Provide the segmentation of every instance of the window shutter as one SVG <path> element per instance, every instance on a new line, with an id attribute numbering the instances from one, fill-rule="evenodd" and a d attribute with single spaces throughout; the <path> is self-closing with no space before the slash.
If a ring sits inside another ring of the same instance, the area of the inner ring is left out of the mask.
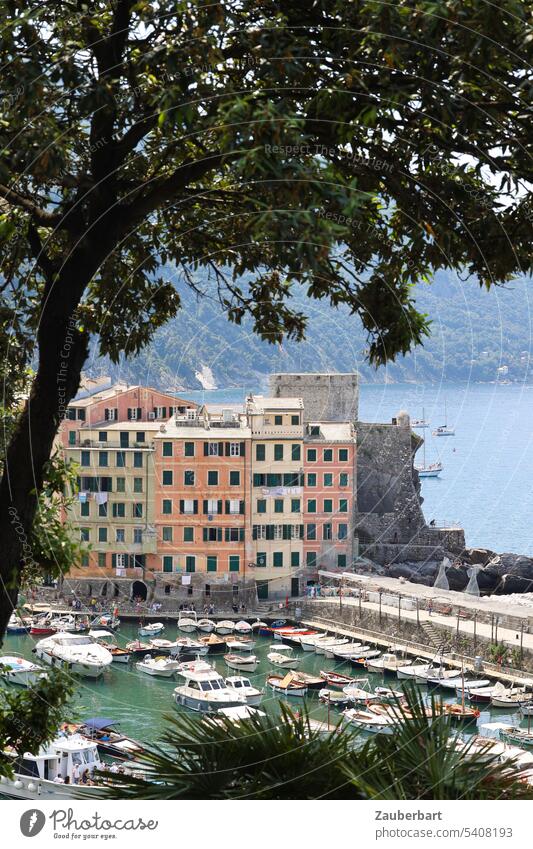
<path id="1" fill-rule="evenodd" d="M 228 514 L 230 513 L 230 502 L 231 501 L 227 500 L 225 502 L 225 513 Z"/>
<path id="2" fill-rule="evenodd" d="M 227 442 L 225 444 L 225 457 L 230 456 L 230 444 L 231 443 Z"/>
<path id="3" fill-rule="evenodd" d="M 198 514 L 198 500 L 195 499 L 193 503 L 193 510 L 194 514 Z"/>
<path id="4" fill-rule="evenodd" d="M 208 541 L 208 530 L 207 528 L 203 528 L 203 542 Z"/>
<path id="5" fill-rule="evenodd" d="M 282 536 L 283 540 L 287 540 L 290 538 L 289 535 L 289 526 L 287 525 L 283 525 L 282 528 Z"/>
<path id="6" fill-rule="evenodd" d="M 115 568 L 116 568 L 116 555 L 114 552 L 112 555 L 112 567 Z"/>
<path id="7" fill-rule="evenodd" d="M 118 421 L 118 407 L 115 407 L 114 410 L 114 420 L 117 421 Z"/>
<path id="8" fill-rule="evenodd" d="M 254 541 L 258 539 L 257 538 L 258 529 L 257 525 L 254 525 L 253 527 L 252 534 L 252 538 Z"/>
<path id="9" fill-rule="evenodd" d="M 302 523 L 300 526 L 300 538 L 303 539 L 304 537 L 304 526 Z"/>
<path id="10" fill-rule="evenodd" d="M 137 408 L 137 419 L 140 420 L 141 420 L 142 416 L 142 408 Z"/>
<path id="11" fill-rule="evenodd" d="M 162 407 L 162 417 L 165 418 L 166 418 L 166 412 L 167 408 L 166 407 Z"/>
<path id="12" fill-rule="evenodd" d="M 245 532 L 244 528 L 240 528 L 239 531 L 239 540 L 240 542 L 244 542 L 245 536 Z"/>
<path id="13" fill-rule="evenodd" d="M 203 511 L 204 515 L 208 514 L 208 501 L 209 500 L 205 499 L 203 501 Z"/>
<path id="14" fill-rule="evenodd" d="M 217 541 L 222 541 L 222 528 L 217 528 Z"/>
<path id="15" fill-rule="evenodd" d="M 209 446 L 208 442 L 204 442 L 204 456 L 208 456 L 209 450 Z"/>
<path id="16" fill-rule="evenodd" d="M 183 514 L 184 512 L 184 500 L 180 500 L 179 503 L 179 508 L 180 514 Z"/>
<path id="17" fill-rule="evenodd" d="M 273 540 L 274 538 L 274 526 L 272 525 L 267 525 L 266 528 L 266 539 L 269 540 Z"/>
<path id="18" fill-rule="evenodd" d="M 229 542 L 230 541 L 230 537 L 229 528 L 225 528 L 224 531 L 224 540 L 225 542 Z"/>
<path id="19" fill-rule="evenodd" d="M 131 420 L 132 416 L 132 410 L 133 409 L 129 408 L 127 410 L 127 416 L 128 420 Z"/>
<path id="20" fill-rule="evenodd" d="M 222 514 L 223 510 L 223 503 L 222 499 L 221 499 L 217 501 L 217 510 L 218 514 Z"/>
<path id="21" fill-rule="evenodd" d="M 107 408 L 105 408 L 104 412 L 104 416 L 105 420 L 109 420 L 109 409 Z"/>
<path id="22" fill-rule="evenodd" d="M 245 455 L 245 442 L 241 442 L 240 445 L 240 454 L 243 458 Z"/>
<path id="23" fill-rule="evenodd" d="M 218 445 L 218 455 L 219 457 L 223 456 L 224 450 L 224 444 L 223 442 L 219 442 Z"/>
<path id="24" fill-rule="evenodd" d="M 239 511 L 242 516 L 245 512 L 245 504 L 244 500 L 241 500 L 239 503 Z"/>

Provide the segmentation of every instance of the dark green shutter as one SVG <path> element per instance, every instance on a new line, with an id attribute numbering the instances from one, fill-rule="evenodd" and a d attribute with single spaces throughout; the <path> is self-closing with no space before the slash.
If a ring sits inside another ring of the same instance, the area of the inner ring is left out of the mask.
<path id="1" fill-rule="evenodd" d="M 131 408 L 128 408 L 127 411 L 127 416 L 128 420 L 131 420 L 132 415 L 132 411 Z"/>
<path id="2" fill-rule="evenodd" d="M 241 442 L 240 445 L 240 454 L 243 458 L 245 455 L 245 442 Z"/>
<path id="3" fill-rule="evenodd" d="M 142 416 L 142 408 L 137 408 L 137 419 L 140 420 L 141 420 Z"/>
<path id="4" fill-rule="evenodd" d="M 208 514 L 208 500 L 204 499 L 203 502 L 203 511 L 204 515 L 207 514 Z"/>
<path id="5" fill-rule="evenodd" d="M 240 542 L 244 542 L 245 536 L 245 530 L 244 528 L 240 528 L 239 531 L 239 540 Z"/>
<path id="6" fill-rule="evenodd" d="M 245 512 L 245 501 L 243 500 L 241 500 L 239 504 L 239 511 L 242 516 Z"/>
<path id="7" fill-rule="evenodd" d="M 208 456 L 209 452 L 209 445 L 208 441 L 203 443 L 204 447 L 204 456 Z"/>
<path id="8" fill-rule="evenodd" d="M 218 455 L 219 457 L 223 456 L 224 448 L 224 444 L 223 442 L 219 442 L 218 445 Z"/>
<path id="9" fill-rule="evenodd" d="M 193 503 L 193 512 L 194 514 L 198 514 L 198 500 L 195 499 Z"/>
<path id="10" fill-rule="evenodd" d="M 162 407 L 162 417 L 165 418 L 166 418 L 166 407 Z"/>
<path id="11" fill-rule="evenodd" d="M 223 510 L 223 503 L 222 499 L 219 499 L 217 502 L 217 512 L 218 514 L 222 514 Z"/>
<path id="12" fill-rule="evenodd" d="M 224 540 L 225 542 L 229 542 L 230 540 L 230 533 L 229 528 L 225 528 L 224 531 Z"/>
<path id="13" fill-rule="evenodd" d="M 289 530 L 289 526 L 284 524 L 282 527 L 282 536 L 283 540 L 287 540 L 290 539 Z"/>
<path id="14" fill-rule="evenodd" d="M 266 539 L 269 540 L 273 540 L 274 538 L 274 526 L 272 525 L 266 525 Z"/>
<path id="15" fill-rule="evenodd" d="M 217 541 L 221 542 L 222 540 L 222 528 L 217 528 Z"/>
<path id="16" fill-rule="evenodd" d="M 208 528 L 203 528 L 203 542 L 208 541 Z"/>
<path id="17" fill-rule="evenodd" d="M 117 555 L 113 553 L 112 556 L 112 567 L 115 568 L 116 568 L 116 559 Z"/>
<path id="18" fill-rule="evenodd" d="M 257 540 L 258 526 L 256 525 L 253 526 L 252 534 L 252 538 L 253 540 Z"/>
<path id="19" fill-rule="evenodd" d="M 229 500 L 226 500 L 225 503 L 225 513 L 228 514 L 230 513 L 230 504 Z"/>
<path id="20" fill-rule="evenodd" d="M 227 442 L 225 444 L 225 455 L 226 457 L 230 456 L 230 444 L 231 443 Z"/>
<path id="21" fill-rule="evenodd" d="M 180 514 L 183 514 L 184 512 L 184 500 L 180 500 L 179 503 L 179 508 Z"/>

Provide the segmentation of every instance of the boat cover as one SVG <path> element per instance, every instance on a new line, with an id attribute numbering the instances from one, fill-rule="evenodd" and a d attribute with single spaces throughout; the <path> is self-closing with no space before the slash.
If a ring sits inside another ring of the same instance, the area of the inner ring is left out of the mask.
<path id="1" fill-rule="evenodd" d="M 108 717 L 96 717 L 84 720 L 84 725 L 89 728 L 95 730 L 101 730 L 109 726 L 117 725 L 119 721 Z"/>

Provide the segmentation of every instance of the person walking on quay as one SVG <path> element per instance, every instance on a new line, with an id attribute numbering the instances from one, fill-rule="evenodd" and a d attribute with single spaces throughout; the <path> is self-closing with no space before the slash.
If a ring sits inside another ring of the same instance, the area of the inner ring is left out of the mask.
<path id="1" fill-rule="evenodd" d="M 428 616 L 431 617 L 433 609 L 433 603 L 431 599 L 428 602 Z"/>

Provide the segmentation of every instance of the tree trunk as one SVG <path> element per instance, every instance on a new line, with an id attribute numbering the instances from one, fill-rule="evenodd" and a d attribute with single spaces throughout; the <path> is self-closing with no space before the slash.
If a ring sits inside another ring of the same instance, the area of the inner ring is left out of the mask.
<path id="1" fill-rule="evenodd" d="M 31 538 L 37 507 L 37 495 L 42 488 L 44 468 L 51 455 L 56 434 L 67 407 L 79 388 L 82 367 L 88 355 L 88 334 L 76 327 L 76 311 L 84 291 L 96 270 L 102 257 L 100 251 L 85 247 L 67 262 L 43 299 L 43 310 L 37 336 L 39 356 L 39 365 L 28 400 L 8 446 L 0 489 L 0 538 L 2 545 L 2 555 L 0 561 L 0 642 L 17 601 L 21 575 L 24 563 L 31 560 Z"/>

